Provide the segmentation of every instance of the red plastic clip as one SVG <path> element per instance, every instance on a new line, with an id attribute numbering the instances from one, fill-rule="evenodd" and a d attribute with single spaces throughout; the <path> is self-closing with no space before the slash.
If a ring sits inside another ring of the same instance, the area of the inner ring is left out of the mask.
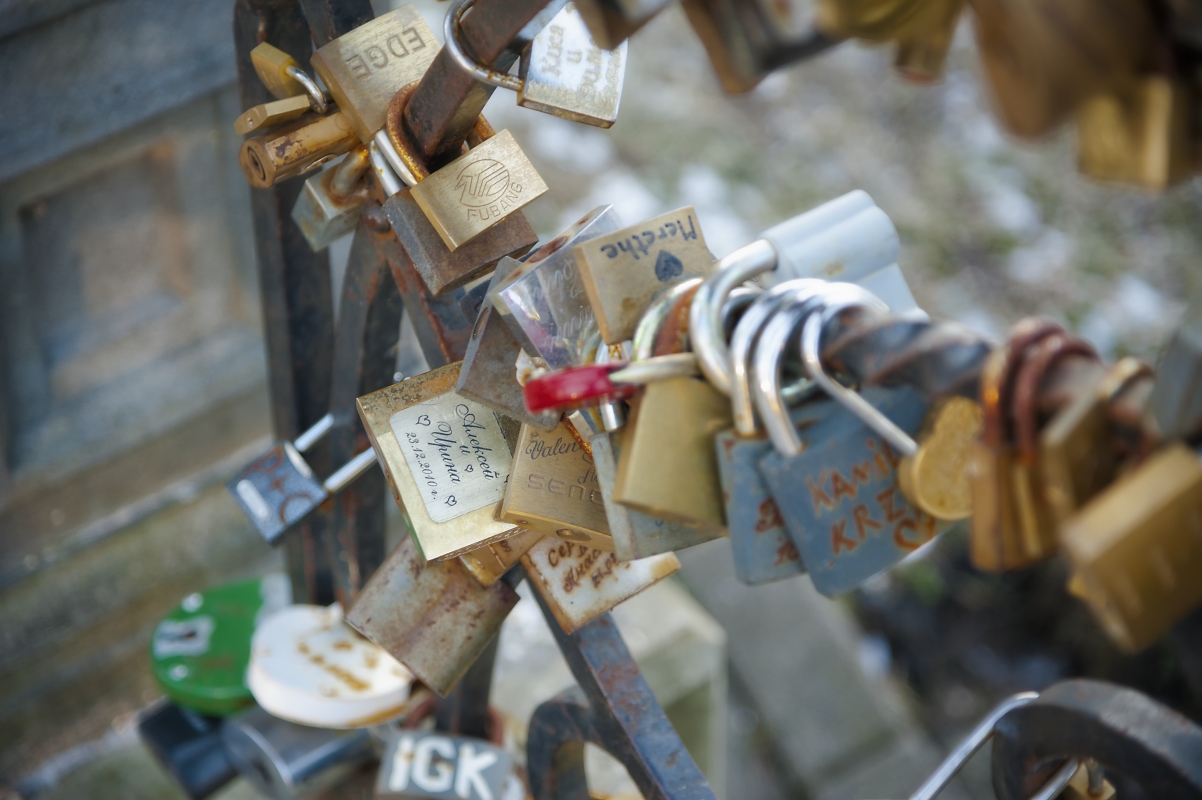
<path id="1" fill-rule="evenodd" d="M 612 362 L 603 364 L 591 364 L 563 369 L 527 381 L 524 387 L 524 400 L 527 408 L 532 414 L 547 410 L 567 410 L 598 405 L 604 402 L 629 398 L 635 394 L 641 387 L 635 384 L 617 384 L 610 380 L 610 374 L 627 366 L 626 362 Z"/>

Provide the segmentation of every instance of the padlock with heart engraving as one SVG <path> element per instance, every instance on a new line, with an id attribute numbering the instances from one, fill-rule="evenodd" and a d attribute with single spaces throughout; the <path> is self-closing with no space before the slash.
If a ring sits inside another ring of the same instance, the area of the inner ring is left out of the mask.
<path id="1" fill-rule="evenodd" d="M 498 633 L 502 623 L 519 599 L 507 578 L 483 586 L 459 560 L 425 562 L 413 539 L 405 537 L 368 582 L 346 617 L 347 624 L 388 652 L 433 691 L 443 696 L 450 692 Z"/>
<path id="2" fill-rule="evenodd" d="M 301 454 L 318 442 L 333 427 L 333 416 L 327 415 L 292 442 L 282 442 L 241 470 L 227 482 L 227 488 L 263 537 L 270 543 L 275 543 L 284 533 L 332 495 L 346 487 L 376 462 L 375 449 L 365 450 L 323 481 L 317 479 Z"/>
<path id="3" fill-rule="evenodd" d="M 411 534 L 425 560 L 448 560 L 468 551 L 519 532 L 518 526 L 496 520 L 512 463 L 512 451 L 519 425 L 514 421 L 453 392 L 462 364 L 458 362 L 391 385 L 356 400 L 357 407 L 397 502 L 410 522 Z"/>
<path id="4" fill-rule="evenodd" d="M 481 739 L 449 735 L 440 731 L 402 730 L 388 737 L 381 759 L 381 766 L 376 780 L 374 798 L 380 800 L 510 800 L 514 780 L 511 755 L 503 748 Z M 519 798 L 526 794 L 519 788 Z"/>
<path id="5" fill-rule="evenodd" d="M 754 398 L 776 450 L 763 458 L 759 466 L 818 592 L 831 596 L 850 590 L 932 539 L 940 531 L 938 521 L 907 503 L 897 484 L 896 464 L 900 456 L 918 449 L 910 435 L 920 427 L 928 409 L 925 401 L 910 388 L 865 390 L 863 397 L 828 377 L 819 359 L 822 331 L 836 315 L 851 312 L 883 315 L 886 305 L 857 285 L 833 285 L 824 299 L 824 307 L 809 315 L 802 328 L 801 348 L 808 376 L 842 406 L 838 413 L 809 427 L 803 443 L 784 409 L 780 391 L 781 342 L 789 339 L 797 320 L 781 314 L 770 322 L 761 335 L 753 360 Z"/>
<path id="6" fill-rule="evenodd" d="M 473 60 L 460 41 L 460 18 L 473 4 L 475 0 L 461 0 L 453 4 L 446 17 L 444 31 L 448 51 L 459 66 L 479 81 L 516 92 L 518 105 L 571 120 L 605 128 L 611 127 L 617 118 L 625 70 L 627 46 L 624 42 L 611 49 L 602 49 L 593 42 L 586 25 L 574 3 L 568 2 L 534 37 L 522 52 L 518 75 L 514 76 L 492 69 Z"/>

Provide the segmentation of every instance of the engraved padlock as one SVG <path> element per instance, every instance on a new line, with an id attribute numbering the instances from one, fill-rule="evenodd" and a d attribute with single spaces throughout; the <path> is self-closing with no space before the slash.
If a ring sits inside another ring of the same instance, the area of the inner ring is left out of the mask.
<path id="1" fill-rule="evenodd" d="M 369 448 L 338 469 L 323 481 L 317 479 L 301 454 L 317 443 L 333 427 L 333 417 L 327 414 L 293 442 L 282 442 L 235 474 L 227 483 L 227 488 L 263 537 L 270 543 L 276 542 L 284 532 L 301 520 L 329 497 L 345 488 L 376 462 L 376 452 Z"/>
<path id="2" fill-rule="evenodd" d="M 357 399 L 356 405 L 399 507 L 409 520 L 411 533 L 424 558 L 435 561 L 450 559 L 475 548 L 520 532 L 517 526 L 496 519 L 512 464 L 512 449 L 519 424 L 453 391 L 463 362 L 458 362 L 402 381 Z"/>
<path id="3" fill-rule="evenodd" d="M 460 41 L 459 20 L 475 0 L 460 0 L 453 4 L 446 17 L 445 36 L 448 51 L 460 67 L 477 79 L 489 84 L 517 92 L 517 105 L 572 120 L 604 128 L 611 127 L 617 118 L 624 77 L 627 47 L 625 42 L 612 49 L 603 49 L 594 43 L 574 3 L 568 2 L 533 39 L 521 56 L 518 76 L 511 76 L 475 62 Z"/>
<path id="4" fill-rule="evenodd" d="M 511 755 L 504 749 L 484 740 L 430 731 L 403 730 L 388 738 L 381 759 L 381 765 L 375 784 L 374 800 L 508 800 L 512 790 L 507 784 L 513 781 Z M 525 792 L 519 790 L 519 796 L 525 797 Z"/>

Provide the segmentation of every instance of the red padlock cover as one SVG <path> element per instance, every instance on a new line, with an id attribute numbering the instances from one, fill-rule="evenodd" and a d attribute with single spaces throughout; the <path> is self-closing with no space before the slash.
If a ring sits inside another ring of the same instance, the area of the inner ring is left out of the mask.
<path id="1" fill-rule="evenodd" d="M 640 387 L 634 384 L 615 384 L 609 379 L 610 374 L 628 365 L 624 362 L 612 362 L 603 364 L 591 364 L 559 370 L 527 381 L 524 387 L 524 401 L 529 412 L 536 413 L 547 410 L 565 410 L 598 405 L 604 402 L 625 399 L 635 394 Z"/>

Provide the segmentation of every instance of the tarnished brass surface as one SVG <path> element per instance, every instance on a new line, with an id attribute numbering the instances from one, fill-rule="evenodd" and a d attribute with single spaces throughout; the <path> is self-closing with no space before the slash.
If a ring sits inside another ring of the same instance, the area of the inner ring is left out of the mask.
<path id="1" fill-rule="evenodd" d="M 306 91 L 303 85 L 286 73 L 289 67 L 299 68 L 296 58 L 266 42 L 262 42 L 250 51 L 251 61 L 259 78 L 271 94 L 278 99 L 291 98 L 300 95 L 305 95 Z"/>
<path id="2" fill-rule="evenodd" d="M 432 32 L 412 5 L 405 5 L 357 28 L 320 48 L 312 56 L 311 63 L 342 111 L 346 113 L 359 138 L 366 143 L 384 126 L 389 103 L 398 90 L 422 77 L 440 48 Z"/>
<path id="3" fill-rule="evenodd" d="M 723 0 L 682 0 L 682 7 L 692 28 L 702 42 L 722 89 L 726 92 L 734 94 L 750 92 L 761 82 L 762 76 L 754 74 L 750 67 L 748 54 L 739 51 L 739 43 L 726 34 L 731 23 L 722 17 L 726 11 L 721 4 Z"/>
<path id="4" fill-rule="evenodd" d="M 247 134 L 292 120 L 309 111 L 310 101 L 307 95 L 299 95 L 258 105 L 246 110 L 234 123 L 235 131 L 240 134 Z"/>
<path id="5" fill-rule="evenodd" d="M 1132 86 L 1116 91 L 1098 94 L 1083 102 L 1076 115 L 1080 171 L 1096 179 L 1134 184 L 1155 190 L 1161 190 L 1189 176 L 1194 168 L 1189 120 L 1190 99 L 1186 84 L 1158 75 L 1142 77 Z"/>
<path id="6" fill-rule="evenodd" d="M 509 132 L 502 131 L 415 185 L 410 192 L 449 249 L 453 251 L 511 215 L 547 191 L 547 186 Z"/>
<path id="7" fill-rule="evenodd" d="M 459 560 L 482 585 L 491 586 L 519 561 L 526 551 L 542 538 L 542 534 L 536 531 L 525 530 L 515 535 L 467 552 L 460 556 Z"/>
<path id="8" fill-rule="evenodd" d="M 528 425 L 522 426 L 506 492 L 499 516 L 502 520 L 564 540 L 612 552 L 614 547 L 592 457 L 573 434 L 567 424 L 561 421 L 553 431 L 546 433 Z"/>
<path id="9" fill-rule="evenodd" d="M 964 519 L 972 513 L 972 489 L 968 473 L 969 451 L 981 432 L 983 425 L 983 411 L 978 403 L 963 397 L 952 397 L 928 414 L 924 430 L 918 437 L 920 444 L 917 454 L 902 458 L 898 466 L 898 484 L 905 498 L 923 511 L 939 519 L 952 520 Z"/>
<path id="10" fill-rule="evenodd" d="M 439 400 L 454 405 L 459 397 L 453 393 L 462 362 L 457 362 L 401 382 L 359 398 L 356 403 L 360 415 L 397 502 L 409 518 L 412 534 L 425 558 L 434 561 L 446 560 L 495 541 L 519 533 L 521 529 L 511 524 L 496 521 L 495 516 L 500 507 L 501 494 L 497 493 L 496 500 L 439 522 L 434 519 L 426 498 L 417 484 L 392 422 L 397 413 L 421 404 Z M 473 485 L 479 478 L 479 466 L 469 461 L 472 445 L 456 429 L 449 438 L 455 438 L 455 445 L 442 450 L 425 442 L 430 436 L 421 436 L 417 444 L 427 456 L 432 471 L 423 480 L 433 481 L 424 486 L 445 493 L 451 491 L 447 471 L 440 463 L 451 458 L 461 478 L 461 486 Z M 502 487 L 509 470 L 510 453 L 489 452 L 489 470 L 497 473 L 496 479 Z M 435 503 L 438 517 L 454 513 Z M 465 455 L 459 451 L 460 439 L 470 452 Z M 484 407 L 463 399 L 480 410 Z M 465 468 L 473 465 L 472 475 Z"/>
<path id="11" fill-rule="evenodd" d="M 359 141 L 346 117 L 340 111 L 323 117 L 312 114 L 304 115 L 291 122 L 246 140 L 239 151 L 239 163 L 250 184 L 257 188 L 267 188 L 282 180 L 303 174 L 358 146 Z"/>
<path id="12" fill-rule="evenodd" d="M 604 341 L 608 344 L 616 344 L 631 338 L 639 321 L 653 298 L 668 287 L 688 278 L 709 276 L 713 270 L 713 261 L 693 208 L 687 206 L 622 229 L 587 241 L 575 247 L 575 259 L 586 291 Z"/>

